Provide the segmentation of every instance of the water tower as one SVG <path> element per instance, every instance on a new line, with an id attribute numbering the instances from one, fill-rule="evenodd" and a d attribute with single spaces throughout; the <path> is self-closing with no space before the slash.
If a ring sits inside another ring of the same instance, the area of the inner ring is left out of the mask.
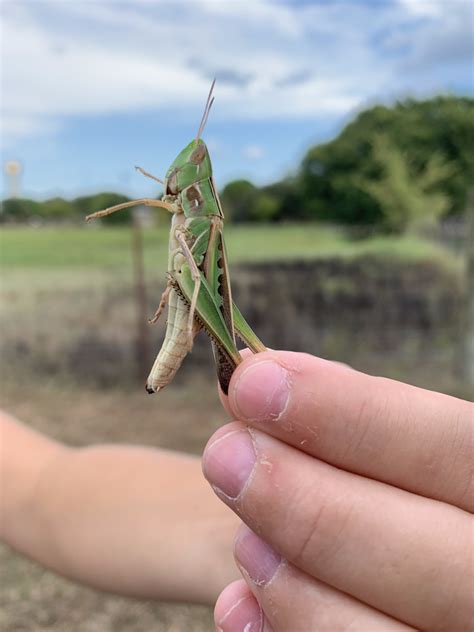
<path id="1" fill-rule="evenodd" d="M 9 160 L 5 162 L 4 169 L 8 183 L 9 197 L 14 198 L 20 197 L 20 175 L 22 171 L 22 166 L 19 160 Z"/>

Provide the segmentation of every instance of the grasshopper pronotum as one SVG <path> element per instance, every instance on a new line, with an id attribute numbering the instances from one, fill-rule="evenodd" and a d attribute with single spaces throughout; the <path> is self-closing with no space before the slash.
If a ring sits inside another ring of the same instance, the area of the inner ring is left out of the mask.
<path id="1" fill-rule="evenodd" d="M 155 314 L 150 322 L 156 322 L 168 302 L 168 317 L 165 338 L 146 383 L 146 388 L 149 393 L 157 392 L 170 383 L 185 357 L 192 347 L 194 337 L 202 327 L 211 338 L 218 377 L 222 390 L 227 393 L 230 378 L 235 368 L 242 361 L 234 340 L 236 333 L 254 353 L 267 350 L 263 344 L 253 332 L 232 300 L 229 274 L 223 232 L 224 215 L 212 174 L 212 167 L 208 150 L 201 136 L 214 100 L 212 96 L 215 80 L 210 90 L 197 135 L 179 154 L 167 171 L 164 182 L 140 168 L 142 174 L 164 184 L 164 195 L 161 200 L 147 199 L 136 200 L 114 206 L 88 216 L 87 220 L 105 216 L 127 207 L 144 205 L 164 208 L 173 214 L 169 239 L 168 278 L 167 285 Z"/>

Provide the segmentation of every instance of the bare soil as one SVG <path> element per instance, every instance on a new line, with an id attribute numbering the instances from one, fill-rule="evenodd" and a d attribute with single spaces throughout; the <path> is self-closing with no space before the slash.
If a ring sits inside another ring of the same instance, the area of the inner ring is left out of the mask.
<path id="1" fill-rule="evenodd" d="M 126 442 L 160 446 L 200 454 L 208 437 L 226 418 L 218 401 L 214 381 L 199 380 L 192 385 L 171 387 L 158 396 L 149 396 L 140 388 L 101 391 L 91 390 L 49 382 L 21 384 L 15 379 L 6 380 L 3 385 L 1 406 L 38 430 L 72 445 L 80 445 L 103 442 Z M 121 632 L 143 632 L 153 630 L 159 632 L 201 632 L 214 630 L 211 608 L 193 605 L 157 603 L 127 599 L 94 591 L 53 574 L 17 554 L 5 546 L 0 546 L 0 629 L 5 632 Z"/>

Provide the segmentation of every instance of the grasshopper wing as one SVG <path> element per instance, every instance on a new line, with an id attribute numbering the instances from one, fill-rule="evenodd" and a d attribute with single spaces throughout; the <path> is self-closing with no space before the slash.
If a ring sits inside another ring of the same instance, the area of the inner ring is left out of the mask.
<path id="1" fill-rule="evenodd" d="M 216 302 L 210 286 L 205 276 L 201 272 L 201 283 L 196 305 L 195 317 L 211 338 L 214 348 L 218 350 L 219 357 L 222 358 L 222 371 L 218 374 L 221 387 L 226 394 L 231 376 L 236 367 L 241 361 L 241 357 L 236 347 L 234 338 L 227 326 L 219 306 Z M 194 288 L 194 283 L 191 272 L 187 264 L 184 264 L 180 273 L 176 272 L 171 275 L 175 288 L 186 303 L 190 304 Z"/>
<path id="2" fill-rule="evenodd" d="M 203 266 L 205 275 L 214 297 L 215 302 L 235 343 L 231 290 L 225 245 L 221 224 L 214 224 L 210 235 L 208 248 Z M 219 383 L 223 392 L 227 393 L 230 380 L 235 367 L 229 364 L 228 359 L 220 346 L 213 341 L 212 345 Z"/>
<path id="3" fill-rule="evenodd" d="M 255 353 L 263 352 L 267 350 L 265 346 L 256 335 L 246 321 L 237 306 L 233 302 L 233 318 L 235 331 L 238 336 L 245 344 L 248 347 Z"/>
<path id="4" fill-rule="evenodd" d="M 240 311 L 232 300 L 230 282 L 225 244 L 223 237 L 222 229 L 218 228 L 210 236 L 209 245 L 204 264 L 205 275 L 214 293 L 215 301 L 219 306 L 225 322 L 235 341 L 235 332 L 254 353 L 266 351 L 266 347 L 259 339 L 245 320 Z M 219 375 L 219 350 L 215 348 L 214 352 Z"/>

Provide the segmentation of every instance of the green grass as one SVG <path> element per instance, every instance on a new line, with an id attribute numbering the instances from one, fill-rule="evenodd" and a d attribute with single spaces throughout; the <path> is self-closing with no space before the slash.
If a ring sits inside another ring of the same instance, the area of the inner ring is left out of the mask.
<path id="1" fill-rule="evenodd" d="M 396 237 L 378 237 L 362 240 L 351 240 L 341 231 L 331 227 L 309 224 L 304 225 L 236 226 L 226 226 L 226 241 L 231 264 L 246 261 L 263 261 L 302 258 L 341 257 L 353 257 L 370 254 L 384 257 L 417 260 L 434 258 L 449 263 L 455 258 L 439 245 L 416 236 Z M 103 227 L 31 228 L 3 228 L 1 238 L 1 263 L 3 271 L 51 269 L 72 271 L 76 269 L 127 270 L 131 265 L 131 237 L 129 229 Z M 168 229 L 163 227 L 144 230 L 145 258 L 146 267 L 150 270 L 162 270 L 166 269 Z"/>

